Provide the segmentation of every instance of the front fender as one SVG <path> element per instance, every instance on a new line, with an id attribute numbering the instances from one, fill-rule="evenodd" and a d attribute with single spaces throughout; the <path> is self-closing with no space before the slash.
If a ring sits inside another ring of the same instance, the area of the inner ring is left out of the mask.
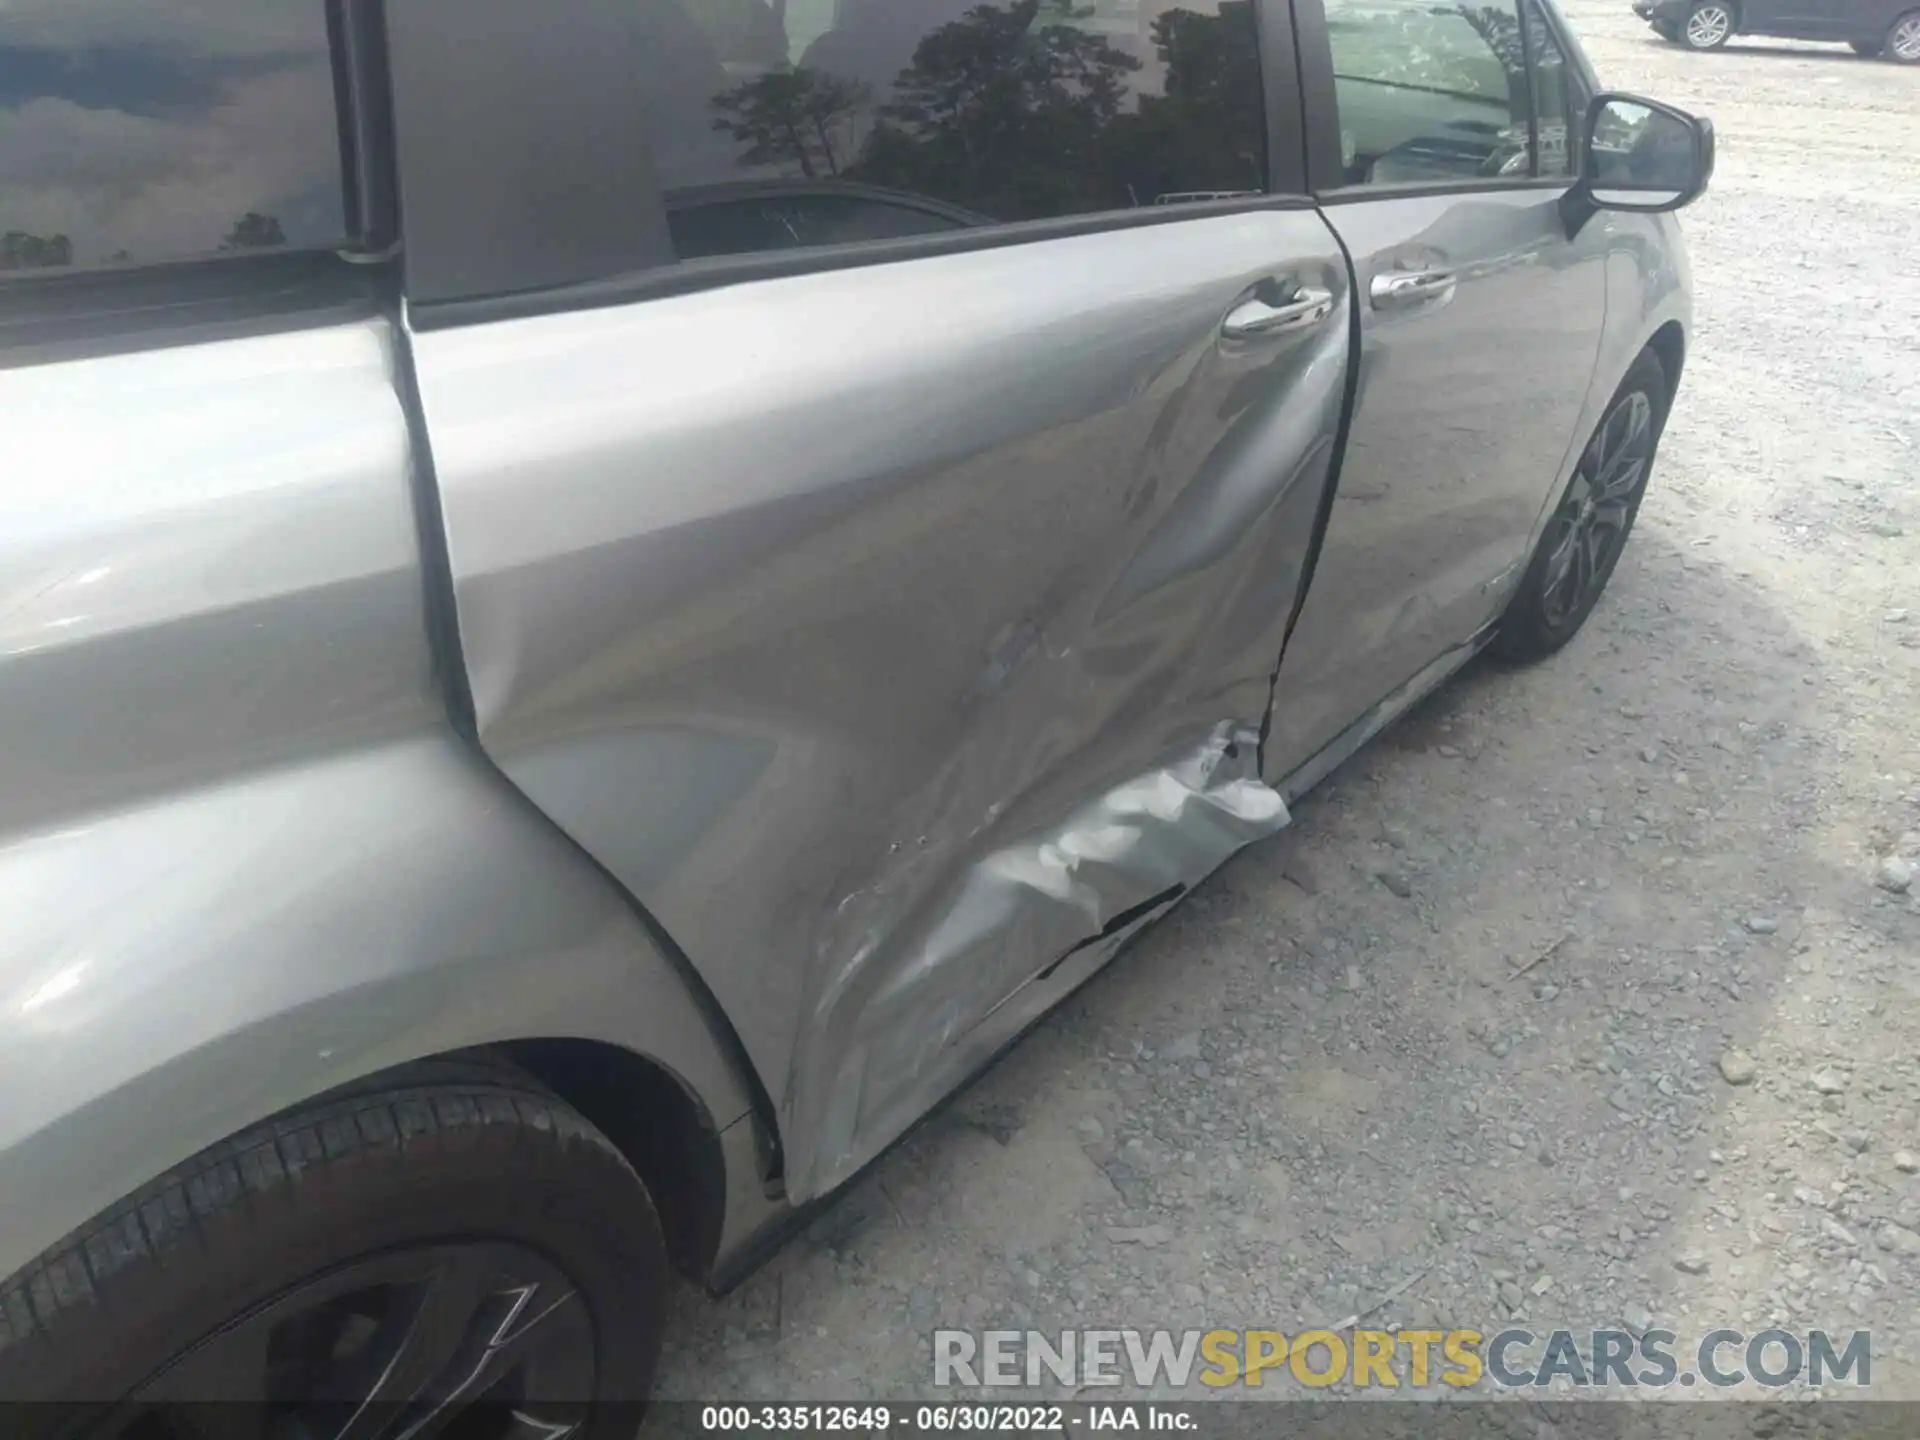
<path id="1" fill-rule="evenodd" d="M 598 1040 L 646 1055 L 677 1075 L 720 1130 L 749 1110 L 749 1094 L 674 967 L 612 886 L 449 732 L 437 729 L 373 748 L 345 752 L 11 842 L 0 857 L 0 1176 L 0 1275 L 11 1273 L 91 1216 L 208 1145 L 305 1098 L 398 1064 L 467 1047 L 532 1037 Z"/>
<path id="2" fill-rule="evenodd" d="M 1676 216 L 1670 213 L 1649 215 L 1602 211 L 1588 219 L 1602 247 L 1606 269 L 1606 320 L 1583 407 L 1558 475 L 1534 522 L 1524 554 L 1531 558 L 1589 441 L 1625 375 L 1642 350 L 1669 324 L 1678 326 L 1684 341 L 1692 333 L 1691 276 L 1685 245 Z M 1508 577 L 1510 586 L 1518 584 L 1525 570 L 1525 561 Z"/>

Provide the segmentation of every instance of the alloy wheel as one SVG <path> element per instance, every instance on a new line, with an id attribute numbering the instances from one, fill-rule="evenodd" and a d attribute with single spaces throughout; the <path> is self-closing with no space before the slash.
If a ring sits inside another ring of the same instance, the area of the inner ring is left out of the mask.
<path id="1" fill-rule="evenodd" d="M 595 1331 L 584 1300 L 554 1265 L 523 1247 L 497 1241 L 415 1248 L 363 1259 L 293 1288 L 207 1337 L 145 1383 L 89 1433 L 89 1440 L 569 1440 L 582 1430 L 595 1379 Z"/>
<path id="2" fill-rule="evenodd" d="M 1732 28 L 1732 18 L 1728 8 L 1718 4 L 1705 4 L 1694 9 L 1688 16 L 1685 31 L 1688 42 L 1697 48 L 1711 48 L 1725 41 Z"/>
<path id="3" fill-rule="evenodd" d="M 1543 617 L 1549 627 L 1557 630 L 1582 613 L 1598 594 L 1624 541 L 1635 498 L 1647 477 L 1653 446 L 1653 404 L 1646 392 L 1634 391 L 1618 398 L 1597 430 L 1550 525 L 1550 545 L 1541 595 Z"/>
<path id="4" fill-rule="evenodd" d="M 1920 10 L 1900 18 L 1895 24 L 1889 38 L 1887 47 L 1899 60 L 1910 63 L 1920 61 Z"/>

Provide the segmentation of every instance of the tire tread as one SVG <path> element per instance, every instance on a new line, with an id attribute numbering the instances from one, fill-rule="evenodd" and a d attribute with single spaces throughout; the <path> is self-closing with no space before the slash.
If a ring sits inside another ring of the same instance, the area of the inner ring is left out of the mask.
<path id="1" fill-rule="evenodd" d="M 536 1132 L 559 1141 L 562 1147 L 586 1146 L 627 1169 L 619 1152 L 603 1134 L 556 1098 L 515 1077 L 496 1080 L 422 1081 L 299 1107 L 220 1142 L 152 1181 L 71 1233 L 0 1284 L 0 1358 L 26 1344 L 45 1340 L 84 1310 L 102 1303 L 103 1293 L 118 1276 L 141 1263 L 171 1264 L 204 1257 L 211 1247 L 204 1227 L 237 1207 L 293 1198 L 309 1176 L 372 1150 L 404 1150 L 407 1146 L 501 1127 Z"/>

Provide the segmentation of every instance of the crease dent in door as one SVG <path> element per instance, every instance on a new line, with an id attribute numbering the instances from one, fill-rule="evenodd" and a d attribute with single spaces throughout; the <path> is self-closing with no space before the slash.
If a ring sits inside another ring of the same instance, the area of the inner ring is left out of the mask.
<path id="1" fill-rule="evenodd" d="M 1219 721 L 1180 724 L 1187 737 L 1115 782 L 1081 779 L 1099 768 L 1035 770 L 1013 760 L 1033 739 L 1020 724 L 982 725 L 958 760 L 975 794 L 987 774 L 1019 775 L 1024 787 L 998 796 L 970 835 L 939 834 L 956 815 L 950 802 L 939 809 L 935 834 L 897 848 L 871 888 L 845 897 L 817 960 L 824 972 L 812 1002 L 792 1093 L 823 1108 L 798 1119 L 821 1137 L 804 1173 L 789 1178 L 813 1194 L 845 1179 L 931 1102 L 924 1083 L 957 1048 L 981 1062 L 1112 952 L 1135 927 L 1205 878 L 1246 844 L 1272 836 L 1291 822 L 1285 801 L 1260 775 L 1260 732 L 1330 460 L 1345 391 L 1347 327 L 1341 323 L 1278 364 L 1270 353 L 1230 380 L 1213 355 L 1167 397 L 1156 433 L 1177 433 L 1198 392 L 1212 396 L 1212 420 L 1231 419 L 1104 584 L 1088 593 L 1085 641 L 1067 653 L 1049 654 L 1043 638 L 1016 635 L 1023 656 L 1037 656 L 1006 720 L 1033 713 L 1039 696 L 1094 695 L 1109 718 L 1182 695 L 1172 715 L 1209 702 L 1233 713 Z M 1061 815 L 1065 817 L 995 844 L 944 887 L 938 881 L 1010 812 Z M 1115 763 L 1137 714 L 1077 759 Z M 1099 948 L 1057 987 L 1042 987 L 1070 959 Z M 951 786 L 935 775 L 926 790 L 951 802 Z"/>
<path id="2" fill-rule="evenodd" d="M 432 435 L 481 744 L 506 775 L 614 875 L 685 952 L 730 1019 L 778 1111 L 788 1196 L 803 1202 L 843 1181 L 1109 957 L 1140 922 L 1288 816 L 1258 775 L 1258 735 L 1321 505 L 1346 390 L 1349 326 L 1331 317 L 1307 331 L 1242 339 L 1223 332 L 1224 318 L 1277 272 L 1352 304 L 1344 258 L 1316 211 L 1274 210 L 800 277 L 419 337 L 423 403 Z"/>
<path id="3" fill-rule="evenodd" d="M 1247 844 L 1274 834 L 1291 822 L 1285 801 L 1257 773 L 1257 729 L 1224 721 L 1200 746 L 1128 779 L 1083 804 L 1059 827 L 992 851 L 969 868 L 950 903 L 904 963 L 885 968 L 883 984 L 854 1011 L 859 1021 L 850 1049 L 836 1046 L 823 1055 L 834 1067 L 820 1163 L 836 1172 L 864 1161 L 853 1146 L 895 1095 L 905 1094 L 927 1058 L 988 1019 L 1075 953 L 1122 932 L 1182 894 Z M 824 1017 L 846 1012 L 841 1000 L 851 983 L 867 969 L 882 935 L 843 962 L 815 1010 Z M 1010 973 L 1024 976 L 1010 993 L 996 997 L 984 989 Z"/>

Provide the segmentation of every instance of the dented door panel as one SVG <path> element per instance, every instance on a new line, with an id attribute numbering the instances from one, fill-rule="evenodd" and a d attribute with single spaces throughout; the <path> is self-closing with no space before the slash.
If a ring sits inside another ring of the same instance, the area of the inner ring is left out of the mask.
<path id="1" fill-rule="evenodd" d="M 790 1196 L 801 1201 L 846 1178 L 1034 1015 L 1040 998 L 1135 921 L 1287 818 L 1259 774 L 1259 734 L 1329 471 L 1346 377 L 1350 294 L 1339 249 L 1316 211 L 1275 209 L 756 283 L 602 309 L 424 333 L 415 345 L 480 740 L 507 775 L 631 890 L 685 950 L 730 1016 L 780 1112 Z M 1328 290 L 1332 311 L 1304 329 L 1229 340 L 1223 317 L 1275 281 Z"/>

